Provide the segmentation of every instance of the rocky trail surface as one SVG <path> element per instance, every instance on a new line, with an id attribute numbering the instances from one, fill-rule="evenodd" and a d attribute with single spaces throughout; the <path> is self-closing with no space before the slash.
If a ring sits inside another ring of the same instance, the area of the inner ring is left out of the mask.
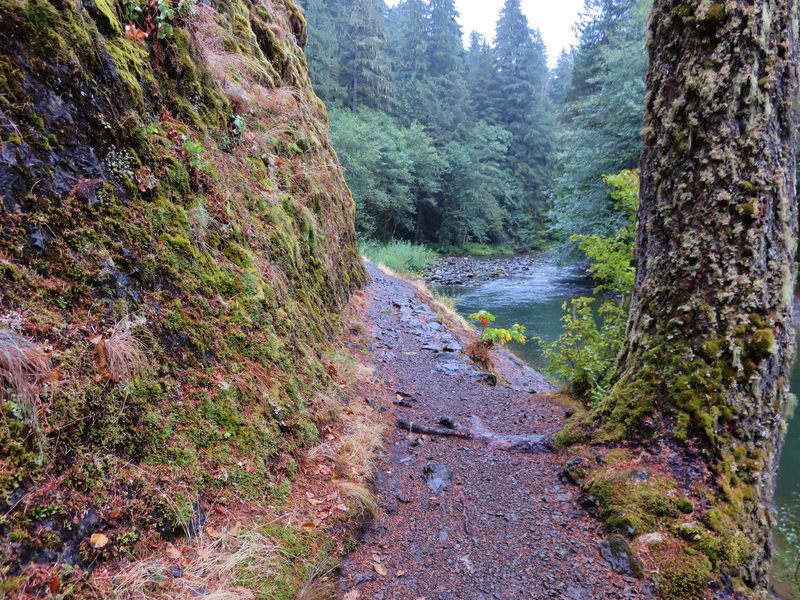
<path id="1" fill-rule="evenodd" d="M 641 598 L 651 597 L 640 580 L 614 572 L 603 555 L 610 554 L 600 525 L 576 506 L 577 488 L 562 484 L 557 476 L 565 460 L 542 445 L 515 446 L 508 441 L 555 432 L 564 421 L 564 409 L 546 394 L 555 388 L 545 378 L 504 352 L 494 360 L 501 381 L 495 385 L 459 351 L 469 342 L 468 334 L 455 326 L 448 327 L 411 283 L 389 276 L 368 264 L 371 277 L 365 319 L 372 327 L 373 343 L 365 356 L 392 392 L 390 414 L 393 426 L 379 465 L 377 492 L 380 514 L 366 532 L 362 544 L 346 558 L 339 586 L 339 598 L 381 600 L 483 600 Z M 415 433 L 414 423 L 430 433 Z M 456 435 L 437 435 L 451 430 Z"/>

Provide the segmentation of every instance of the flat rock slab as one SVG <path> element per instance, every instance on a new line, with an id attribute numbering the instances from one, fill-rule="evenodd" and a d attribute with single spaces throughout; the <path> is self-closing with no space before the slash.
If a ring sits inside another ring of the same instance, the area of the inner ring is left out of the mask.
<path id="1" fill-rule="evenodd" d="M 428 489 L 435 494 L 443 491 L 450 487 L 452 474 L 450 468 L 443 464 L 431 461 L 426 464 L 423 470 Z"/>
<path id="2" fill-rule="evenodd" d="M 515 358 L 504 354 L 496 361 L 505 381 L 491 386 L 479 369 L 459 351 L 472 340 L 461 330 L 453 330 L 423 302 L 412 284 L 389 276 L 368 264 L 372 280 L 368 286 L 365 319 L 372 331 L 375 346 L 394 352 L 394 357 L 365 352 L 359 359 L 375 368 L 377 377 L 386 382 L 390 395 L 389 410 L 395 421 L 424 424 L 432 428 L 475 429 L 485 437 L 429 435 L 392 427 L 379 468 L 377 499 L 383 513 L 366 533 L 362 544 L 344 560 L 337 596 L 375 600 L 450 600 L 609 599 L 653 597 L 642 581 L 615 572 L 599 551 L 606 540 L 600 525 L 576 505 L 577 489 L 558 480 L 566 459 L 549 451 L 512 451 L 508 444 L 522 443 L 559 429 L 566 420 L 564 408 L 529 390 L 554 390 L 553 384 Z M 378 555 L 388 574 L 379 576 L 371 566 Z M 427 344 L 452 351 L 437 354 L 421 348 Z M 502 439 L 491 439 L 495 433 L 503 433 Z"/>

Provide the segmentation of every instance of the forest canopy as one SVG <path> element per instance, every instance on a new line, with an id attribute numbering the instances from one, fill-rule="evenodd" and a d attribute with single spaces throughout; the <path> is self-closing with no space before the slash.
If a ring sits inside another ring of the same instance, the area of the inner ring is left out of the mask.
<path id="1" fill-rule="evenodd" d="M 538 30 L 522 12 L 519 0 L 507 0 L 498 16 L 493 40 L 470 32 L 466 46 L 453 0 L 404 0 L 389 9 L 383 0 L 307 0 L 305 8 L 311 32 L 307 53 L 315 89 L 328 106 L 333 140 L 358 206 L 357 227 L 360 236 L 385 241 L 395 238 L 423 243 L 448 251 L 462 251 L 476 244 L 520 250 L 538 249 L 551 244 L 569 248 L 572 234 L 609 234 L 622 225 L 601 176 L 636 167 L 640 145 L 639 137 L 646 66 L 645 33 L 649 0 L 587 0 L 578 25 L 578 45 L 560 55 L 555 68 L 549 69 L 546 49 Z"/>

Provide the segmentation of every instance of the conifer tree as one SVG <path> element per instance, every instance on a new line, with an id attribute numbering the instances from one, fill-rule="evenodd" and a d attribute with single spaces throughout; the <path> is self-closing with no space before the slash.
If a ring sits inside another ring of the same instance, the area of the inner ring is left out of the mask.
<path id="1" fill-rule="evenodd" d="M 493 103 L 492 88 L 495 82 L 494 55 L 492 47 L 488 44 L 483 36 L 474 30 L 470 35 L 470 44 L 466 55 L 467 75 L 467 81 L 472 111 L 476 118 L 487 120 L 491 119 Z"/>
<path id="2" fill-rule="evenodd" d="M 516 174 L 525 192 L 523 201 L 507 207 L 521 231 L 527 229 L 531 233 L 544 219 L 545 190 L 549 184 L 551 143 L 550 119 L 546 105 L 545 89 L 547 77 L 547 68 L 545 46 L 538 31 L 530 28 L 527 19 L 521 10 L 520 0 L 506 0 L 497 24 L 494 50 L 495 66 L 495 77 L 493 111 L 494 121 L 512 134 L 514 141 L 508 152 L 516 161 Z"/>
<path id="3" fill-rule="evenodd" d="M 389 103 L 392 88 L 391 79 L 391 67 L 386 48 L 386 33 L 384 15 L 386 6 L 383 0 L 349 0 L 347 10 L 346 32 L 350 47 L 349 63 L 344 70 L 346 74 L 350 93 L 350 105 L 352 112 L 356 113 L 361 105 L 373 108 L 385 108 Z"/>
<path id="4" fill-rule="evenodd" d="M 313 85 L 318 96 L 329 105 L 340 106 L 349 95 L 342 78 L 343 69 L 342 58 L 345 54 L 343 44 L 342 0 L 306 0 L 306 16 L 310 33 L 306 53 L 309 63 L 309 70 L 313 75 Z"/>

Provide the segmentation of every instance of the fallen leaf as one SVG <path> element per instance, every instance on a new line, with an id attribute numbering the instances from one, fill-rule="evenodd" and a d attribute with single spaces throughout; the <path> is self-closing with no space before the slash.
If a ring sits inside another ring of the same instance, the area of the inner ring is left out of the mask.
<path id="1" fill-rule="evenodd" d="M 50 581 L 48 586 L 51 592 L 51 593 L 55 594 L 57 592 L 60 582 L 60 576 L 56 576 Z"/>
<path id="2" fill-rule="evenodd" d="M 316 527 L 316 525 L 312 522 L 307 522 L 302 525 L 303 530 L 307 532 L 309 532 L 313 531 Z"/>
<path id="3" fill-rule="evenodd" d="M 404 570 L 399 570 L 396 572 L 396 576 L 402 576 L 406 574 L 406 571 Z"/>
<path id="4" fill-rule="evenodd" d="M 242 586 L 235 586 L 231 588 L 231 591 L 240 595 L 247 600 L 255 600 L 256 598 L 255 594 L 249 589 Z"/>
<path id="5" fill-rule="evenodd" d="M 351 590 L 346 593 L 345 592 L 344 599 L 342 600 L 356 600 L 360 597 L 360 593 L 359 590 L 355 589 L 351 589 Z"/>
<path id="6" fill-rule="evenodd" d="M 214 528 L 208 525 L 205 529 L 206 534 L 210 537 L 213 538 L 218 539 L 220 538 L 224 535 Z"/>
<path id="7" fill-rule="evenodd" d="M 90 542 L 93 548 L 97 549 L 102 548 L 107 545 L 109 541 L 108 537 L 101 533 L 93 533 L 90 538 Z"/>
<path id="8" fill-rule="evenodd" d="M 166 549 L 166 554 L 169 558 L 173 559 L 177 559 L 182 556 L 181 552 L 171 543 L 168 543 Z"/>
<path id="9" fill-rule="evenodd" d="M 373 563 L 372 566 L 375 571 L 380 575 L 383 576 L 387 575 L 388 571 L 387 569 L 384 565 L 377 563 Z"/>
<path id="10" fill-rule="evenodd" d="M 124 29 L 125 31 L 125 37 L 131 41 L 140 42 L 148 37 L 148 33 L 138 28 L 134 25 L 125 25 Z"/>

